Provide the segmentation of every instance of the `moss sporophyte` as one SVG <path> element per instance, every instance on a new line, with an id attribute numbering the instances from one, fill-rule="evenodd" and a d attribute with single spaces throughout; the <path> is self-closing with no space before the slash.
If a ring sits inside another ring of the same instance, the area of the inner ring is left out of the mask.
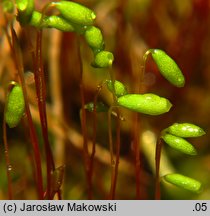
<path id="1" fill-rule="evenodd" d="M 187 141 L 184 139 L 180 137 L 179 137 L 169 134 L 165 133 L 167 134 L 165 134 L 161 137 L 164 141 L 167 144 L 171 147 L 183 153 L 191 155 L 196 155 L 197 153 L 197 152 L 193 145 L 192 145 Z"/>
<path id="2" fill-rule="evenodd" d="M 64 1 L 54 2 L 50 3 L 48 7 L 54 7 L 61 13 L 58 15 L 54 15 L 48 16 L 37 11 L 33 10 L 31 5 L 26 3 L 22 4 L 20 0 L 18 11 L 18 16 L 19 22 L 23 25 L 30 25 L 39 28 L 54 28 L 66 32 L 74 32 L 80 35 L 83 35 L 88 45 L 93 51 L 94 59 L 92 66 L 96 67 L 101 68 L 111 67 L 114 60 L 114 55 L 110 52 L 104 50 L 104 41 L 103 36 L 101 30 L 97 27 L 93 26 L 96 15 L 93 11 L 86 7 L 80 4 L 73 2 L 68 1 Z M 30 15 L 31 16 L 27 15 L 27 20 L 25 17 L 26 11 L 30 11 Z"/>
<path id="3" fill-rule="evenodd" d="M 192 178 L 176 173 L 171 173 L 173 174 L 168 174 L 163 177 L 165 181 L 166 181 L 179 187 L 196 193 L 200 193 L 202 189 L 202 184 L 198 181 Z"/>
<path id="4" fill-rule="evenodd" d="M 161 74 L 173 85 L 177 87 L 183 87 L 185 84 L 185 80 L 184 76 L 181 71 L 179 67 L 173 59 L 169 56 L 162 50 L 158 49 L 150 49 L 149 52 L 151 53 L 152 57 L 156 64 Z"/>
<path id="5" fill-rule="evenodd" d="M 174 124 L 168 127 L 165 131 L 166 131 L 171 134 L 177 136 L 185 138 L 190 137 L 198 137 L 204 135 L 205 135 L 205 131 L 203 129 L 196 125 L 191 123 L 174 123 Z"/>
<path id="6" fill-rule="evenodd" d="M 9 127 L 12 128 L 17 126 L 21 119 L 24 113 L 25 109 L 25 102 L 22 89 L 20 85 L 19 84 L 15 84 L 12 88 L 7 97 L 6 107 L 5 116 L 5 120 Z"/>
<path id="7" fill-rule="evenodd" d="M 93 25 L 94 21 L 96 18 L 96 14 L 90 9 L 80 4 L 74 2 L 68 1 L 61 1 L 59 2 L 53 2 L 53 4 L 60 12 L 63 17 L 70 22 L 81 25 Z"/>
<path id="8" fill-rule="evenodd" d="M 167 99 L 151 93 L 146 93 L 148 94 L 127 94 L 123 96 L 119 97 L 117 101 L 120 106 L 124 107 L 133 111 L 142 113 L 150 115 L 159 115 L 168 112 L 172 106 L 172 105 L 168 99 Z"/>
<path id="9" fill-rule="evenodd" d="M 198 153 L 197 152 L 193 145 L 183 138 L 198 137 L 202 136 L 206 133 L 205 132 L 203 129 L 196 125 L 191 123 L 174 123 L 174 124 L 163 130 L 162 133 L 161 137 L 164 141 L 165 143 L 169 145 L 173 148 L 178 150 L 184 153 L 191 155 L 195 155 Z"/>
<path id="10" fill-rule="evenodd" d="M 197 155 L 197 151 L 195 147 L 190 143 L 186 140 L 183 138 L 195 137 L 199 137 L 205 134 L 205 132 L 203 129 L 196 125 L 191 123 L 174 123 L 174 124 L 163 130 L 160 139 L 161 141 L 161 139 L 167 144 L 171 147 L 181 152 L 192 156 Z M 198 193 L 201 191 L 202 184 L 198 181 L 188 177 L 182 175 L 177 173 L 174 173 L 166 175 L 165 174 L 164 178 L 167 182 L 171 183 L 181 188 L 182 188 Z M 160 151 L 161 146 L 157 143 L 156 153 L 156 157 L 159 153 L 159 159 L 155 161 L 158 168 L 159 167 L 160 159 Z M 156 177 L 159 178 L 157 173 Z M 160 143 L 162 142 L 157 142 Z M 158 181 L 157 184 L 158 186 Z"/>
<path id="11" fill-rule="evenodd" d="M 108 90 L 116 95 L 116 97 L 118 97 L 128 94 L 128 93 L 127 89 L 123 83 L 117 80 L 114 81 L 110 80 L 106 80 L 106 83 Z"/>

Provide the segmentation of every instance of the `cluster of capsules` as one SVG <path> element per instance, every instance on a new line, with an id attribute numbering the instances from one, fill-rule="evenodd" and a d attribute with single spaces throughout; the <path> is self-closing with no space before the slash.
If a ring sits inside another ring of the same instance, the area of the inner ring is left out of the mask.
<path id="1" fill-rule="evenodd" d="M 197 151 L 195 147 L 188 141 L 184 138 L 192 138 L 199 137 L 205 135 L 205 131 L 203 129 L 196 125 L 191 123 L 174 123 L 174 124 L 170 126 L 162 131 L 161 139 L 168 145 L 172 148 L 182 153 L 193 156 L 197 155 Z M 202 184 L 198 181 L 189 177 L 183 175 L 178 173 L 171 173 L 164 176 L 163 175 L 163 179 L 168 182 L 177 186 L 181 188 L 183 188 L 193 192 L 197 193 L 201 192 L 202 188 Z"/>
<path id="2" fill-rule="evenodd" d="M 74 32 L 80 35 L 83 35 L 88 45 L 92 49 L 94 56 L 94 60 L 92 66 L 96 67 L 101 68 L 111 67 L 114 59 L 113 53 L 104 50 L 104 41 L 103 36 L 101 30 L 93 25 L 96 15 L 92 10 L 80 4 L 74 2 L 68 1 L 51 2 L 44 8 L 43 12 L 39 12 L 34 9 L 34 0 L 16 0 L 17 15 L 17 19 L 22 26 L 28 25 L 33 26 L 40 29 L 47 28 L 54 28 L 66 32 Z M 5 110 L 5 120 L 7 124 L 10 128 L 16 127 L 19 123 L 24 114 L 25 110 L 25 104 L 23 92 L 21 85 L 13 81 L 10 84 L 10 90 L 7 96 L 7 100 Z M 9 0 L 3 1 L 4 11 L 11 12 L 14 10 L 14 6 L 13 2 Z M 59 15 L 52 15 L 48 16 L 44 14 L 48 7 L 56 8 L 59 12 Z"/>
<path id="3" fill-rule="evenodd" d="M 172 105 L 170 101 L 166 98 L 162 97 L 152 93 L 140 94 L 129 94 L 123 84 L 118 81 L 115 81 L 114 86 L 115 90 L 115 94 L 117 97 L 117 102 L 119 106 L 126 108 L 133 111 L 138 112 L 145 114 L 152 115 L 158 115 L 163 114 L 167 112 L 171 109 Z M 148 56 L 150 53 L 159 70 L 162 76 L 169 82 L 173 85 L 177 87 L 183 87 L 185 83 L 185 78 L 175 61 L 162 50 L 158 49 L 149 49 L 144 56 L 144 61 L 146 62 Z M 109 90 L 113 92 L 112 86 L 109 80 L 108 86 Z"/>
<path id="4" fill-rule="evenodd" d="M 74 32 L 80 35 L 83 35 L 88 45 L 92 49 L 94 56 L 94 60 L 92 66 L 96 67 L 101 68 L 111 67 L 114 59 L 113 53 L 104 50 L 105 46 L 103 36 L 101 31 L 98 27 L 94 26 L 94 22 L 96 18 L 96 14 L 90 9 L 80 4 L 74 2 L 68 1 L 51 2 L 46 6 L 42 12 L 34 10 L 34 0 L 16 0 L 18 13 L 17 16 L 18 21 L 23 25 L 30 25 L 39 28 L 54 28 L 64 32 Z M 50 7 L 52 7 L 59 11 L 59 15 L 51 15 L 49 16 L 45 15 L 45 11 Z"/>

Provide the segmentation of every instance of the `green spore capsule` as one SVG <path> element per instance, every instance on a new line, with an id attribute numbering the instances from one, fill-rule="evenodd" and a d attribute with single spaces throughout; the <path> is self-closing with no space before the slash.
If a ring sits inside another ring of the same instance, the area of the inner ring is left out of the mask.
<path id="1" fill-rule="evenodd" d="M 185 79 L 180 69 L 174 60 L 163 51 L 159 49 L 151 49 L 150 51 L 152 55 L 152 57 L 161 73 L 170 83 L 177 87 L 183 87 L 185 83 Z"/>
<path id="2" fill-rule="evenodd" d="M 16 127 L 20 121 L 24 113 L 25 109 L 25 104 L 24 97 L 22 89 L 20 85 L 16 84 L 11 90 L 7 97 L 7 101 L 5 115 L 5 120 L 9 127 L 12 128 Z"/>
<path id="3" fill-rule="evenodd" d="M 172 105 L 168 99 L 167 99 L 151 93 L 146 93 L 148 94 L 127 94 L 123 96 L 118 98 L 118 104 L 121 106 L 134 111 L 150 115 L 159 115 L 168 112 L 172 106 Z"/>
<path id="4" fill-rule="evenodd" d="M 175 173 L 174 173 L 172 174 L 168 174 L 163 177 L 165 181 L 166 181 L 179 187 L 190 191 L 196 193 L 200 193 L 202 190 L 202 184 L 198 181 L 189 177 L 179 174 Z"/>
<path id="5" fill-rule="evenodd" d="M 67 32 L 71 32 L 75 31 L 75 30 L 74 26 L 67 21 L 63 18 L 59 16 L 52 15 L 52 16 L 45 17 L 43 20 L 43 24 L 40 25 L 42 26 L 51 28 L 55 28 L 61 31 Z"/>
<path id="6" fill-rule="evenodd" d="M 91 65 L 95 67 L 102 68 L 111 67 L 114 60 L 114 57 L 112 53 L 108 51 L 102 51 L 98 53 L 95 56 L 94 63 Z"/>
<path id="7" fill-rule="evenodd" d="M 29 25 L 36 27 L 40 27 L 42 16 L 42 14 L 41 13 L 37 11 L 33 11 L 31 18 L 29 22 Z M 45 27 L 44 24 L 43 25 L 42 23 L 43 27 Z"/>
<path id="8" fill-rule="evenodd" d="M 191 155 L 197 155 L 197 152 L 193 145 L 189 143 L 189 142 L 184 139 L 180 137 L 179 137 L 169 134 L 168 135 L 167 133 L 160 137 L 164 140 L 164 142 L 167 144 L 171 147 L 183 153 Z"/>
<path id="9" fill-rule="evenodd" d="M 90 47 L 92 48 L 95 53 L 102 51 L 104 48 L 104 43 L 103 36 L 100 29 L 94 26 L 87 27 L 87 31 L 86 29 L 84 36 L 85 36 L 85 39 Z"/>
<path id="10" fill-rule="evenodd" d="M 166 131 L 171 134 L 177 136 L 185 138 L 190 137 L 197 137 L 201 136 L 205 134 L 205 131 L 203 129 L 196 125 L 188 123 L 174 123 L 174 124 L 167 128 Z"/>
<path id="11" fill-rule="evenodd" d="M 69 23 L 66 19 L 60 16 L 54 16 L 56 15 L 49 16 L 45 16 L 43 17 L 41 13 L 37 11 L 34 11 L 32 14 L 29 24 L 32 26 L 39 28 L 54 28 L 64 32 L 75 32 L 79 34 L 84 34 L 86 28 L 85 26 L 81 26 L 74 24 Z"/>
<path id="12" fill-rule="evenodd" d="M 62 1 L 58 2 L 53 2 L 53 4 L 60 12 L 62 16 L 70 22 L 80 25 L 84 26 L 89 25 L 93 25 L 93 23 L 96 17 L 96 15 L 93 11 L 86 7 L 80 4 L 74 2 L 66 1 Z"/>
<path id="13" fill-rule="evenodd" d="M 108 88 L 110 92 L 115 93 L 116 96 L 119 97 L 120 97 L 127 94 L 127 89 L 120 81 L 116 80 L 114 82 L 114 86 L 112 80 L 108 80 L 106 81 L 107 87 Z"/>
<path id="14" fill-rule="evenodd" d="M 96 105 L 96 112 L 108 112 L 108 108 L 109 109 L 105 104 L 101 102 L 97 102 Z M 85 104 L 85 109 L 86 109 L 90 112 L 94 112 L 94 104 L 95 103 L 91 102 L 87 104 Z"/>
<path id="15" fill-rule="evenodd" d="M 17 18 L 19 22 L 23 25 L 25 25 L 29 23 L 34 9 L 34 1 L 32 0 L 16 0 L 17 10 L 18 8 L 18 14 Z"/>

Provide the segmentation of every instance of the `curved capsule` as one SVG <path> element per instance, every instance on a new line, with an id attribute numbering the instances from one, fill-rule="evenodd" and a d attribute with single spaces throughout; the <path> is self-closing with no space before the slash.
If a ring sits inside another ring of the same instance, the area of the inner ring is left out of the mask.
<path id="1" fill-rule="evenodd" d="M 203 129 L 196 125 L 188 123 L 174 123 L 174 124 L 167 128 L 166 131 L 171 134 L 177 136 L 185 138 L 190 137 L 197 137 L 201 136 L 205 134 L 205 131 Z"/>
<path id="2" fill-rule="evenodd" d="M 107 87 L 108 88 L 110 92 L 115 93 L 116 96 L 119 97 L 120 97 L 127 94 L 127 90 L 123 83 L 119 82 L 121 81 L 115 80 L 114 83 L 114 87 L 113 84 L 112 80 L 108 80 L 106 81 Z"/>
<path id="3" fill-rule="evenodd" d="M 92 48 L 95 53 L 98 52 L 102 51 L 104 48 L 104 42 L 102 33 L 100 29 L 94 26 L 89 26 L 91 27 L 87 27 L 87 29 L 84 34 L 85 39 L 90 47 Z"/>
<path id="4" fill-rule="evenodd" d="M 34 0 L 16 0 L 17 10 L 18 8 L 18 14 L 17 18 L 22 25 L 28 24 L 31 18 L 34 8 Z"/>
<path id="5" fill-rule="evenodd" d="M 68 1 L 61 1 L 57 2 L 53 2 L 53 6 L 55 6 L 60 12 L 63 17 L 69 21 L 73 23 L 78 24 L 83 26 L 88 25 L 93 25 L 93 23 L 96 17 L 96 15 L 93 11 L 86 7 L 80 4 L 74 2 Z"/>
<path id="6" fill-rule="evenodd" d="M 172 105 L 168 99 L 167 99 L 151 93 L 146 93 L 148 94 L 128 94 L 118 98 L 118 104 L 121 106 L 134 111 L 137 112 L 138 112 L 151 115 L 159 115 L 168 112 L 172 106 Z"/>
<path id="7" fill-rule="evenodd" d="M 69 23 L 67 20 L 60 16 L 53 15 L 49 16 L 46 16 L 42 17 L 42 15 L 40 12 L 36 11 L 35 10 L 32 14 L 29 24 L 35 27 L 42 28 L 54 28 L 64 32 L 76 32 L 80 34 L 84 34 L 85 30 L 85 27 L 74 24 Z"/>
<path id="8" fill-rule="evenodd" d="M 16 127 L 20 121 L 24 113 L 25 109 L 25 104 L 23 92 L 21 86 L 18 84 L 16 84 L 11 90 L 7 97 L 7 101 L 5 113 L 5 120 L 9 127 L 12 128 Z"/>
<path id="9" fill-rule="evenodd" d="M 189 177 L 179 174 L 175 173 L 174 173 L 172 174 L 168 174 L 163 177 L 166 181 L 179 187 L 193 192 L 197 193 L 201 192 L 202 188 L 202 184 L 198 181 Z"/>
<path id="10" fill-rule="evenodd" d="M 71 32 L 75 31 L 75 30 L 74 26 L 67 21 L 63 18 L 59 16 L 51 15 L 53 16 L 44 17 L 43 21 L 44 22 L 40 25 L 46 27 L 55 28 L 62 31 L 67 32 Z"/>
<path id="11" fill-rule="evenodd" d="M 94 67 L 103 68 L 112 66 L 113 60 L 114 62 L 114 57 L 112 53 L 108 51 L 102 51 L 98 53 L 95 56 L 94 62 L 93 65 Z"/>
<path id="12" fill-rule="evenodd" d="M 171 147 L 183 153 L 191 155 L 197 155 L 197 152 L 193 145 L 189 143 L 189 142 L 184 139 L 180 137 L 179 137 L 169 134 L 168 135 L 167 133 L 160 137 L 164 140 L 164 142 L 167 144 Z"/>
<path id="13" fill-rule="evenodd" d="M 174 60 L 163 51 L 159 49 L 151 49 L 150 51 L 152 55 L 152 57 L 161 73 L 169 82 L 177 87 L 183 87 L 185 83 L 185 79 L 180 69 Z"/>

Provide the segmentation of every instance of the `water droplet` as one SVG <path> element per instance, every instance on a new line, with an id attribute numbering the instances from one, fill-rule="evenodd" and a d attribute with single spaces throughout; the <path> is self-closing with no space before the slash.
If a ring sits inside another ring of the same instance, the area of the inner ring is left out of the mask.
<path id="1" fill-rule="evenodd" d="M 8 165 L 8 169 L 7 167 L 8 171 L 12 171 L 13 168 L 12 165 Z"/>

